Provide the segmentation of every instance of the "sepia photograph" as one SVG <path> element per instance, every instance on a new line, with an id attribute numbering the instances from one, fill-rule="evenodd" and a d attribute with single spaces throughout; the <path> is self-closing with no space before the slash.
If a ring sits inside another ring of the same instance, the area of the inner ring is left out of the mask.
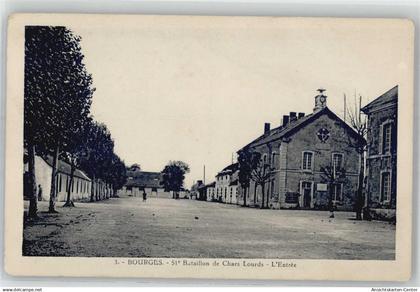
<path id="1" fill-rule="evenodd" d="M 398 238 L 402 223 L 411 220 L 411 163 L 401 151 L 410 157 L 412 140 L 401 129 L 401 122 L 406 132 L 412 130 L 412 112 L 400 112 L 412 104 L 412 73 L 413 28 L 409 21 L 385 19 L 316 19 L 265 17 L 122 16 L 54 15 L 23 15 L 12 17 L 20 37 L 9 50 L 15 52 L 22 69 L 9 69 L 8 77 L 19 76 L 21 90 L 12 93 L 21 114 L 13 150 L 19 177 L 13 202 L 21 201 L 16 218 L 20 218 L 16 248 L 24 259 L 111 258 L 113 265 L 206 267 L 213 266 L 252 268 L 293 268 L 294 260 L 320 260 L 354 262 L 396 263 Z"/>

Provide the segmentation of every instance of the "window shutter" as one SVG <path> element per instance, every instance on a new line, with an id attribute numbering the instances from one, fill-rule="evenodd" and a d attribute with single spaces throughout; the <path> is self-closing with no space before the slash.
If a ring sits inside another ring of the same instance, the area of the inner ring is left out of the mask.
<path id="1" fill-rule="evenodd" d="M 397 126 L 396 122 L 393 122 L 391 125 L 391 148 L 390 150 L 391 154 L 396 154 L 397 150 Z"/>

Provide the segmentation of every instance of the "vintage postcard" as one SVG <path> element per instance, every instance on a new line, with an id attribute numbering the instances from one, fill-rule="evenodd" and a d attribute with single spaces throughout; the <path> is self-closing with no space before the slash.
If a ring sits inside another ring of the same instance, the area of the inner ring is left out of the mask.
<path id="1" fill-rule="evenodd" d="M 406 19 L 371 19 L 126 15 L 42 14 L 16 14 L 10 16 L 8 25 L 7 76 L 5 237 L 5 269 L 10 275 L 21 276 L 131 277 L 238 279 L 367 280 L 409 280 L 411 273 L 414 24 Z"/>

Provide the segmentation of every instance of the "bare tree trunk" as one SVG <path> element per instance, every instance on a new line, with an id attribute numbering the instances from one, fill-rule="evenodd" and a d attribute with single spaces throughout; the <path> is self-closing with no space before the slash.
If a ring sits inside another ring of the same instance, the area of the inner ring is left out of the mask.
<path id="1" fill-rule="evenodd" d="M 90 202 L 94 202 L 95 192 L 95 177 L 94 175 L 91 181 L 91 193 Z"/>
<path id="2" fill-rule="evenodd" d="M 255 182 L 254 187 L 254 207 L 256 204 L 257 198 L 256 200 L 257 192 L 257 185 Z"/>
<path id="3" fill-rule="evenodd" d="M 52 213 L 56 213 L 57 211 L 55 210 L 56 190 L 56 179 L 57 175 L 58 159 L 59 151 L 59 147 L 58 145 L 55 149 L 53 159 L 52 171 L 51 182 L 50 198 L 49 203 L 49 208 L 48 212 Z"/>
<path id="4" fill-rule="evenodd" d="M 100 186 L 100 182 L 99 179 L 96 183 L 95 192 L 95 200 L 98 201 L 99 201 L 99 193 L 101 185 Z"/>
<path id="5" fill-rule="evenodd" d="M 262 209 L 264 208 L 265 198 L 265 183 L 263 183 L 261 184 L 262 192 L 262 197 L 261 204 L 260 208 Z"/>
<path id="6" fill-rule="evenodd" d="M 28 163 L 29 179 L 30 186 L 29 190 L 30 194 L 30 200 L 28 216 L 31 218 L 37 218 L 37 188 L 35 170 L 35 146 L 33 145 L 29 145 L 28 148 L 28 153 L 29 159 Z"/>
<path id="7" fill-rule="evenodd" d="M 74 207 L 74 203 L 71 199 L 72 185 L 73 185 L 74 177 L 75 167 L 73 163 L 71 163 L 70 180 L 69 185 L 68 183 L 67 194 L 66 203 L 62 206 L 65 207 Z"/>
<path id="8" fill-rule="evenodd" d="M 363 193 L 364 170 L 364 156 L 362 151 L 360 154 L 359 152 L 359 167 L 358 182 L 358 186 L 356 196 L 355 208 L 356 214 L 356 220 L 362 220 L 362 211 L 364 202 Z"/>
<path id="9" fill-rule="evenodd" d="M 246 200 L 248 187 L 245 187 L 244 190 L 244 196 L 243 203 L 244 201 L 243 206 L 246 207 Z"/>

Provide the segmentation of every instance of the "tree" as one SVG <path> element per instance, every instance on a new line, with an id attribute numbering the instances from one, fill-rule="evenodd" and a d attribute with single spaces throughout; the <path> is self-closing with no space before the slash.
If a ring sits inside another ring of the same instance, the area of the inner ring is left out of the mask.
<path id="1" fill-rule="evenodd" d="M 349 147 L 355 149 L 358 154 L 359 158 L 358 183 L 358 186 L 356 194 L 355 202 L 356 220 L 362 220 L 362 212 L 364 204 L 364 170 L 365 154 L 367 150 L 367 146 L 366 139 L 368 129 L 367 126 L 367 119 L 365 115 L 361 112 L 362 96 L 359 94 L 358 103 L 356 103 L 356 96 L 354 97 L 355 101 L 353 106 L 350 108 L 346 106 L 346 114 L 348 114 L 351 127 L 353 128 L 360 138 L 358 139 L 351 139 L 349 136 L 347 142 Z M 344 95 L 345 99 L 346 101 L 346 95 Z"/>
<path id="2" fill-rule="evenodd" d="M 263 159 L 261 158 L 261 154 L 258 152 L 254 152 L 252 155 L 252 162 L 251 177 L 254 182 L 256 187 L 259 185 L 261 186 L 262 194 L 262 200 L 260 208 L 266 208 L 268 205 L 268 195 L 266 199 L 265 189 L 266 183 L 272 178 L 274 169 Z M 254 199 L 255 201 L 256 191 L 255 193 Z"/>
<path id="3" fill-rule="evenodd" d="M 87 128 L 88 132 L 87 136 L 89 137 L 86 142 L 86 146 L 85 155 L 81 158 L 80 165 L 83 170 L 87 173 L 92 180 L 91 195 L 90 201 L 92 202 L 99 199 L 98 180 L 107 177 L 107 171 L 114 154 L 114 141 L 113 141 L 110 133 L 105 124 L 99 123 L 93 120 Z"/>
<path id="4" fill-rule="evenodd" d="M 74 203 L 71 198 L 71 194 L 72 186 L 74 182 L 74 174 L 76 169 L 80 168 L 83 157 L 85 157 L 88 150 L 87 148 L 87 144 L 89 137 L 89 127 L 92 122 L 91 118 L 87 117 L 82 125 L 81 129 L 76 129 L 79 130 L 70 137 L 72 137 L 67 145 L 66 150 L 62 155 L 63 159 L 67 161 L 70 165 L 70 179 L 67 185 L 67 192 L 66 201 L 63 207 L 74 207 Z"/>
<path id="5" fill-rule="evenodd" d="M 255 152 L 252 152 L 248 147 L 239 151 L 238 156 L 239 171 L 238 175 L 238 179 L 241 186 L 244 191 L 243 196 L 244 200 L 243 202 L 243 206 L 247 206 L 246 198 L 249 191 L 250 181 L 252 178 L 252 171 L 257 168 L 258 163 L 260 156 L 255 154 Z"/>
<path id="6" fill-rule="evenodd" d="M 32 148 L 34 143 L 49 154 L 53 154 L 53 158 L 49 212 L 55 212 L 56 181 L 58 158 L 61 150 L 65 150 L 74 138 L 75 133 L 79 132 L 83 126 L 84 120 L 89 114 L 92 96 L 94 91 L 92 87 L 92 77 L 87 71 L 83 62 L 83 56 L 80 45 L 81 38 L 75 35 L 67 28 L 58 26 L 54 27 L 48 26 L 26 26 L 25 31 L 25 120 L 27 137 L 28 151 L 32 155 Z"/>
<path id="7" fill-rule="evenodd" d="M 162 183 L 166 191 L 174 191 L 174 198 L 177 199 L 179 198 L 179 191 L 183 188 L 185 176 L 186 173 L 189 173 L 190 170 L 189 165 L 181 161 L 170 161 L 165 167 L 162 172 Z"/>
<path id="8" fill-rule="evenodd" d="M 332 207 L 337 199 L 335 196 L 334 191 L 334 186 L 344 183 L 345 183 L 346 177 L 346 172 L 344 168 L 336 166 L 337 165 L 331 164 L 326 166 L 322 166 L 320 169 L 321 175 L 320 173 L 321 181 L 321 182 L 327 184 L 328 190 L 328 204 L 332 211 Z"/>
<path id="9" fill-rule="evenodd" d="M 126 182 L 127 178 L 127 169 L 124 163 L 119 157 L 119 156 L 114 153 L 111 154 L 111 159 L 107 161 L 107 164 L 110 164 L 106 167 L 107 171 L 106 174 L 105 181 L 109 183 L 112 190 L 112 192 L 111 196 L 114 197 L 116 193 L 117 190 L 122 188 Z"/>

